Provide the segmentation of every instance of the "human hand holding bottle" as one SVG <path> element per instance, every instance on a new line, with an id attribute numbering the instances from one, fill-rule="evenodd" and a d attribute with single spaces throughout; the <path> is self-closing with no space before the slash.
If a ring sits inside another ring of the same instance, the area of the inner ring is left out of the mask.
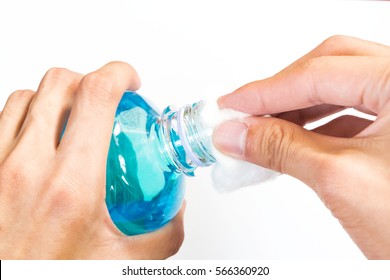
<path id="1" fill-rule="evenodd" d="M 9 98 L 0 116 L 0 259 L 28 259 L 74 258 L 79 259 L 128 259 L 165 258 L 176 253 L 183 240 L 182 209 L 175 219 L 159 231 L 132 237 L 125 236 L 112 224 L 105 202 L 105 180 L 107 155 L 116 108 L 124 91 L 138 89 L 140 82 L 135 70 L 125 63 L 113 62 L 85 76 L 65 69 L 54 68 L 48 71 L 42 80 L 36 93 L 29 90 L 16 91 Z M 67 119 L 67 129 L 60 143 L 61 133 Z"/>
<path id="2" fill-rule="evenodd" d="M 313 50 L 274 76 L 267 79 L 252 82 L 219 99 L 220 108 L 229 108 L 255 115 L 270 114 L 274 117 L 250 117 L 241 122 L 229 121 L 222 124 L 214 131 L 213 139 L 217 148 L 228 155 L 254 163 L 296 177 L 311 187 L 339 221 L 368 259 L 390 259 L 390 122 L 390 47 L 348 37 L 336 36 L 328 39 Z M 306 130 L 301 126 L 330 115 L 347 107 L 352 107 L 364 112 L 377 116 L 374 122 L 353 116 L 343 116 L 311 131 Z"/>

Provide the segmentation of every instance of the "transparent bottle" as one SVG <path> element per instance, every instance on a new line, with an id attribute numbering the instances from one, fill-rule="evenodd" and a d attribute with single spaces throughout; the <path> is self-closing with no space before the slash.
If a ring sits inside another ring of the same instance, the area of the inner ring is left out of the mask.
<path id="1" fill-rule="evenodd" d="M 193 176 L 196 168 L 211 165 L 215 160 L 212 151 L 211 135 L 213 130 L 207 127 L 202 120 L 200 113 L 204 103 L 200 102 L 185 106 L 176 111 L 171 107 L 167 107 L 160 116 L 145 99 L 134 92 L 125 92 L 116 112 L 107 162 L 106 179 L 106 203 L 112 220 L 119 230 L 128 235 L 134 235 L 149 232 L 157 229 L 169 222 L 177 213 L 181 207 L 185 191 L 182 175 Z"/>

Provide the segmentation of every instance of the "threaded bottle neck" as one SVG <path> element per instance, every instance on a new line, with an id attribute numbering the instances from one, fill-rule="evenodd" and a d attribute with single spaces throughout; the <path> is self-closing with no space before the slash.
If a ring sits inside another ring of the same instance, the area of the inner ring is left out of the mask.
<path id="1" fill-rule="evenodd" d="M 193 176 L 193 171 L 198 167 L 205 167 L 210 165 L 215 162 L 215 158 L 212 152 L 213 150 L 211 137 L 212 135 L 212 128 L 206 126 L 201 113 L 205 102 L 201 101 L 192 104 L 183 106 L 179 110 L 175 110 L 170 106 L 165 109 L 161 119 L 166 149 L 169 153 L 170 157 L 174 164 L 179 170 L 188 175 Z"/>

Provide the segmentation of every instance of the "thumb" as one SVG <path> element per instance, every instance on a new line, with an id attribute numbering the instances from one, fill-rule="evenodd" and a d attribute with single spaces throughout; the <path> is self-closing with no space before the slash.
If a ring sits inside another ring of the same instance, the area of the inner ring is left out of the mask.
<path id="1" fill-rule="evenodd" d="M 336 138 L 318 134 L 307 130 L 297 125 L 281 119 L 266 117 L 248 117 L 243 120 L 237 121 L 226 121 L 214 129 L 213 140 L 215 147 L 223 153 L 236 158 L 243 160 L 283 173 L 291 175 L 312 186 L 315 185 L 315 178 L 325 165 L 332 161 L 330 151 L 335 152 L 341 144 L 340 143 L 341 138 Z"/>

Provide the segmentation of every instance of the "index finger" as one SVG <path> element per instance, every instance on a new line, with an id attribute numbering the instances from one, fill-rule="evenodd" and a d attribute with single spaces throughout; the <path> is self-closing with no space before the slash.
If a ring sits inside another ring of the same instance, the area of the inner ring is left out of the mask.
<path id="1" fill-rule="evenodd" d="M 348 107 L 364 105 L 369 110 L 376 113 L 387 103 L 390 94 L 387 90 L 390 86 L 390 58 L 377 56 L 323 56 L 310 59 L 305 63 L 286 69 L 274 76 L 267 79 L 253 82 L 243 86 L 232 93 L 222 97 L 218 101 L 221 108 L 228 108 L 256 115 L 272 114 L 301 109 L 322 104 L 329 104 Z"/>
<path id="2" fill-rule="evenodd" d="M 325 40 L 315 48 L 300 58 L 291 65 L 289 66 L 294 66 L 298 64 L 303 63 L 309 59 L 322 56 L 390 56 L 390 49 L 388 46 L 373 42 L 349 36 L 337 35 L 329 37 Z"/>

